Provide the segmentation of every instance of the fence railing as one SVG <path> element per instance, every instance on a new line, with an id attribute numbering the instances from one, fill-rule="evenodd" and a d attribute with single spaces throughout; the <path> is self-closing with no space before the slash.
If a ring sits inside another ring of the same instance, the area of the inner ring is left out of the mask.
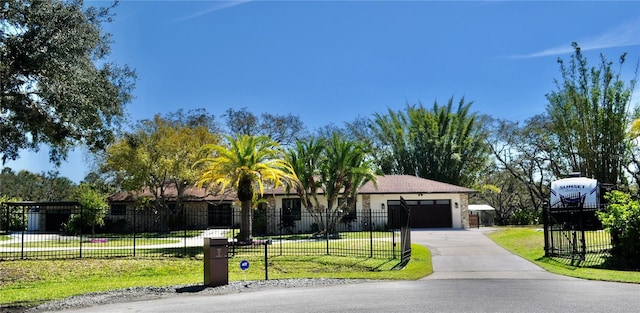
<path id="1" fill-rule="evenodd" d="M 611 240 L 609 232 L 603 229 L 601 224 L 596 216 L 596 212 L 601 209 L 594 207 L 552 208 L 546 205 L 543 213 L 545 236 L 545 255 L 565 263 L 576 266 L 597 266 L 602 264 L 610 258 Z"/>
<path id="2" fill-rule="evenodd" d="M 338 221 L 330 232 L 313 222 L 320 218 L 303 210 L 293 217 L 282 210 L 257 210 L 253 212 L 253 242 L 238 242 L 234 239 L 239 231 L 240 214 L 232 209 L 224 212 L 217 210 L 204 210 L 193 208 L 141 209 L 129 210 L 120 214 L 107 214 L 103 224 L 91 225 L 91 214 L 76 203 L 64 203 L 7 203 L 0 207 L 0 260 L 143 256 L 148 257 L 177 256 L 197 256 L 203 254 L 204 237 L 224 237 L 229 239 L 229 252 L 231 256 L 261 255 L 268 251 L 268 257 L 295 255 L 327 255 L 393 259 L 400 257 L 400 230 L 392 228 L 395 224 L 393 213 L 368 211 L 355 218 L 351 217 Z M 208 221 L 216 225 L 209 225 L 193 221 Z"/>

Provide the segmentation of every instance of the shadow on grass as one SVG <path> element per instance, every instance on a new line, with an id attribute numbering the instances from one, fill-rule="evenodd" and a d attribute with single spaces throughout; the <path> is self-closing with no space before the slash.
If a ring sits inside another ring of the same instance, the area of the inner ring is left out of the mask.
<path id="1" fill-rule="evenodd" d="M 563 267 L 569 269 L 585 268 L 606 270 L 629 271 L 640 271 L 639 264 L 635 263 L 638 260 L 623 260 L 608 256 L 606 257 L 590 258 L 588 257 L 584 260 L 578 260 L 567 257 L 566 258 L 560 257 L 553 257 L 541 256 L 543 257 L 536 258 L 535 261 Z"/>
<path id="2" fill-rule="evenodd" d="M 194 247 L 188 247 L 164 248 L 137 250 L 137 256 L 153 256 L 176 257 L 186 257 L 193 258 L 202 257 L 204 252 L 203 247 Z"/>

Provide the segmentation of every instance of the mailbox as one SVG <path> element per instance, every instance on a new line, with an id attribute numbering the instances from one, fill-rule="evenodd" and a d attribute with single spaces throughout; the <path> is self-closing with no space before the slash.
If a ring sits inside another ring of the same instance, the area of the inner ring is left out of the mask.
<path id="1" fill-rule="evenodd" d="M 220 286 L 228 284 L 228 242 L 227 238 L 204 238 L 204 284 L 210 286 Z"/>

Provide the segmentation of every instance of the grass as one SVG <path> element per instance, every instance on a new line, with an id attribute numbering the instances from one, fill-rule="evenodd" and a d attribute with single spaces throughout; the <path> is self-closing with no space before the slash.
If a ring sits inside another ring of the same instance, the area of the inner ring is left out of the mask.
<path id="1" fill-rule="evenodd" d="M 330 253 L 333 251 L 366 250 L 371 249 L 375 251 L 382 251 L 386 252 L 392 249 L 393 242 L 386 240 L 371 240 L 362 238 L 364 239 L 345 239 L 338 241 L 329 240 L 328 244 Z M 303 247 L 307 254 L 312 254 L 321 255 L 326 253 L 327 247 L 327 241 L 323 240 L 319 240 L 317 241 L 309 241 L 304 243 Z M 282 243 L 276 241 L 269 247 L 269 251 L 274 254 L 278 254 L 280 249 L 285 250 L 291 249 L 296 250 L 300 250 L 300 243 L 283 241 Z"/>
<path id="2" fill-rule="evenodd" d="M 85 293 L 96 292 L 142 286 L 202 285 L 204 278 L 202 256 L 194 258 L 133 258 L 3 261 L 0 270 L 0 305 L 30 305 Z M 412 259 L 403 270 L 392 270 L 399 260 L 326 256 L 273 257 L 269 259 L 269 279 L 310 278 L 398 279 L 418 279 L 430 274 L 432 270 L 429 251 L 423 246 L 413 245 Z M 264 280 L 264 261 L 259 257 L 245 257 L 252 265 L 244 274 L 239 267 L 239 263 L 243 258 L 229 258 L 229 281 L 248 280 Z"/>
<path id="3" fill-rule="evenodd" d="M 395 235 L 393 232 L 387 231 L 374 231 L 370 233 L 365 231 L 361 232 L 339 232 L 340 239 L 353 239 L 386 238 L 390 238 Z M 256 237 L 256 239 L 272 239 L 273 241 L 288 240 L 306 240 L 312 237 L 312 233 L 302 233 L 298 234 L 286 234 L 282 235 L 270 236 Z M 321 237 L 316 240 L 323 241 L 327 239 Z"/>
<path id="4" fill-rule="evenodd" d="M 505 228 L 499 228 L 499 231 L 489 234 L 489 237 L 497 243 L 508 250 L 536 264 L 548 271 L 557 274 L 585 279 L 607 281 L 634 283 L 640 283 L 640 271 L 625 271 L 588 267 L 575 267 L 544 256 L 544 233 L 537 229 L 529 227 L 507 227 Z"/>

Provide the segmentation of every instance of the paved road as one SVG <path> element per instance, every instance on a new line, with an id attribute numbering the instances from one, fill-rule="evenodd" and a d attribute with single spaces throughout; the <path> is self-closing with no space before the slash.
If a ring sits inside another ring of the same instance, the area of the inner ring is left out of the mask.
<path id="1" fill-rule="evenodd" d="M 418 230 L 411 233 L 413 242 L 426 245 L 432 250 L 434 273 L 428 277 L 417 281 L 374 282 L 326 287 L 280 289 L 215 296 L 206 296 L 195 294 L 174 296 L 156 300 L 113 304 L 70 311 L 69 312 L 278 312 L 286 313 L 301 312 L 640 312 L 640 285 L 588 281 L 553 275 L 497 246 L 480 231 L 446 231 Z"/>

